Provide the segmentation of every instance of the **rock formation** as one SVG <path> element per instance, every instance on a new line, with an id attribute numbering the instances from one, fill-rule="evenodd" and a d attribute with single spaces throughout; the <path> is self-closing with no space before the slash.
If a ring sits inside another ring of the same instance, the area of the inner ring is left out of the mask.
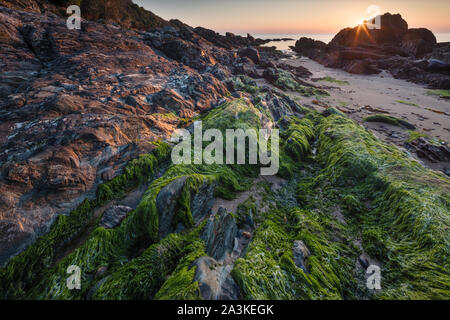
<path id="1" fill-rule="evenodd" d="M 428 84 L 432 87 L 446 89 L 450 88 L 450 76 L 447 56 L 448 46 L 443 45 L 437 45 L 436 38 L 430 30 L 423 28 L 409 29 L 406 21 L 398 14 L 392 15 L 388 13 L 380 16 L 381 25 L 380 29 L 369 28 L 366 22 L 354 28 L 345 28 L 336 35 L 329 44 L 306 38 L 302 38 L 297 41 L 293 49 L 298 53 L 311 58 L 328 67 L 340 68 L 354 74 L 376 74 L 386 69 L 396 78 L 405 79 L 415 82 Z"/>

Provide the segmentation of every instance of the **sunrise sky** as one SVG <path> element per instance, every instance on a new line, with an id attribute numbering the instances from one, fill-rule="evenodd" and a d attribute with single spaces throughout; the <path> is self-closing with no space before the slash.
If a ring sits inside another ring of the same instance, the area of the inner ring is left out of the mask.
<path id="1" fill-rule="evenodd" d="M 383 12 L 400 13 L 408 23 L 410 27 L 426 27 L 435 32 L 450 32 L 450 0 L 377 0 L 370 2 L 354 0 L 219 0 L 132 0 L 136 3 L 166 19 L 177 18 L 192 26 L 202 26 L 221 32 L 228 31 L 238 33 L 248 32 L 257 34 L 266 33 L 274 34 L 315 33 L 335 33 L 344 27 L 355 26 L 362 20 L 371 17 L 366 11 L 370 5 L 377 5 Z"/>

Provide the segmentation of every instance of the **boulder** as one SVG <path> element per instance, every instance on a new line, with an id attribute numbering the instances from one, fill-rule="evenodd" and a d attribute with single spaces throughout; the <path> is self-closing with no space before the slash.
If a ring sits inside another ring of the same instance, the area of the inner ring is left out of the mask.
<path id="1" fill-rule="evenodd" d="M 325 50 L 327 45 L 324 42 L 305 37 L 301 37 L 295 44 L 294 51 L 295 51 L 306 56 L 310 56 L 313 52 L 323 50 Z"/>
<path id="2" fill-rule="evenodd" d="M 259 53 L 257 49 L 252 47 L 247 47 L 243 48 L 238 51 L 238 55 L 241 57 L 247 57 L 252 60 L 255 64 L 259 64 L 260 62 L 260 57 Z"/>
<path id="3" fill-rule="evenodd" d="M 403 37 L 402 39 L 401 46 L 402 50 L 411 55 L 417 58 L 421 58 L 427 54 L 432 53 L 433 49 L 437 42 L 435 37 L 433 33 L 429 30 L 424 28 L 419 28 L 417 29 L 409 29 Z"/>

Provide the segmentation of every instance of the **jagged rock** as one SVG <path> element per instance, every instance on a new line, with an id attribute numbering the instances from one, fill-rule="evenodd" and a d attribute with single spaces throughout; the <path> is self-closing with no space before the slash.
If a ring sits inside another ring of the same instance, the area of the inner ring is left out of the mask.
<path id="1" fill-rule="evenodd" d="M 179 223 L 178 225 L 174 226 L 174 219 L 176 215 L 179 203 L 178 202 L 181 198 L 181 194 L 186 185 L 186 181 L 188 177 L 184 176 L 171 182 L 161 189 L 156 199 L 156 204 L 159 217 L 159 231 L 161 238 L 162 238 L 175 231 L 179 231 L 183 230 L 185 226 Z M 204 181 L 198 189 L 191 193 L 190 209 L 194 223 L 199 222 L 211 209 L 215 185 Z"/>
<path id="2" fill-rule="evenodd" d="M 305 273 L 309 271 L 307 269 L 306 262 L 307 258 L 310 256 L 310 252 L 303 241 L 299 240 L 295 240 L 293 245 L 292 252 L 293 252 L 294 262 L 296 266 L 302 269 Z"/>
<path id="3" fill-rule="evenodd" d="M 424 28 L 414 29 L 408 29 L 408 23 L 398 14 L 394 15 L 387 13 L 379 16 L 381 20 L 381 29 L 368 29 L 367 22 L 354 28 L 345 28 L 338 33 L 328 45 L 322 42 L 306 38 L 299 39 L 293 49 L 299 54 L 304 55 L 328 67 L 339 68 L 354 74 L 376 74 L 386 69 L 396 78 L 404 79 L 418 83 L 424 83 L 436 88 L 448 89 L 450 85 L 450 75 L 448 69 L 436 63 L 432 63 L 430 69 L 425 60 L 431 57 L 448 63 L 450 49 L 449 45 L 436 43 L 436 38 L 430 30 Z M 372 24 L 377 19 L 373 18 Z"/>
<path id="4" fill-rule="evenodd" d="M 450 150 L 447 146 L 443 145 L 435 145 L 431 143 L 425 138 L 422 137 L 406 144 L 407 148 L 414 151 L 421 158 L 426 158 L 432 162 L 436 162 L 440 161 L 449 162 L 450 160 Z"/>
<path id="5" fill-rule="evenodd" d="M 161 238 L 163 238 L 174 230 L 172 223 L 174 217 L 176 213 L 177 202 L 180 197 L 182 191 L 184 187 L 187 178 L 186 176 L 177 179 L 171 182 L 161 189 L 156 199 L 156 203 L 159 217 L 159 227 Z"/>
<path id="6" fill-rule="evenodd" d="M 278 65 L 279 68 L 292 72 L 296 77 L 303 78 L 308 78 L 313 75 L 312 74 L 309 70 L 302 66 L 294 66 L 288 65 L 284 63 L 282 63 Z"/>
<path id="7" fill-rule="evenodd" d="M 131 208 L 127 206 L 117 205 L 109 208 L 104 212 L 101 220 L 99 224 L 100 227 L 104 227 L 106 229 L 112 229 L 118 226 L 119 226 L 122 221 L 132 209 L 133 208 Z"/>
<path id="8" fill-rule="evenodd" d="M 356 60 L 358 61 L 353 61 L 346 65 L 344 68 L 347 72 L 355 74 L 377 74 L 381 72 L 381 70 L 376 68 L 374 65 L 368 62 L 364 61 L 360 61 Z"/>
<path id="9" fill-rule="evenodd" d="M 206 257 L 201 257 L 195 261 L 193 265 L 196 269 L 194 277 L 194 281 L 197 281 L 199 285 L 200 295 L 204 300 L 238 300 L 240 295 L 239 288 L 230 274 L 232 266 L 230 265 L 226 266 L 222 266 L 213 258 L 204 256 Z"/>
<path id="10" fill-rule="evenodd" d="M 254 64 L 252 63 L 237 63 L 233 68 L 233 74 L 240 75 L 246 75 L 252 78 L 259 78 L 260 76 Z"/>
<path id="11" fill-rule="evenodd" d="M 202 233 L 201 238 L 205 241 L 207 254 L 219 261 L 223 259 L 227 253 L 231 252 L 233 248 L 236 235 L 237 235 L 237 226 L 234 218 L 231 214 L 227 213 L 227 210 L 221 207 L 215 215 L 210 217 Z"/>
<path id="12" fill-rule="evenodd" d="M 272 115 L 274 120 L 277 121 L 281 118 L 291 116 L 295 114 L 295 113 L 300 114 L 301 110 L 297 104 L 287 96 L 279 96 L 270 91 L 269 91 L 260 102 L 262 106 L 267 108 L 267 109 Z"/>
<path id="13" fill-rule="evenodd" d="M 230 49 L 237 48 L 245 46 L 259 46 L 266 43 L 272 41 L 269 39 L 256 39 L 247 33 L 247 37 L 244 37 L 227 32 L 225 36 L 218 33 L 212 30 L 201 27 L 198 27 L 193 30 L 199 35 L 216 45 L 223 48 Z"/>
<path id="14" fill-rule="evenodd" d="M 241 57 L 247 57 L 252 60 L 255 64 L 259 64 L 260 62 L 260 57 L 259 53 L 257 49 L 252 47 L 245 47 L 247 48 L 243 48 L 238 51 L 238 55 Z"/>
<path id="15" fill-rule="evenodd" d="M 438 43 L 433 50 L 431 57 L 433 59 L 439 60 L 447 64 L 450 64 L 450 42 L 446 42 L 444 43 Z"/>

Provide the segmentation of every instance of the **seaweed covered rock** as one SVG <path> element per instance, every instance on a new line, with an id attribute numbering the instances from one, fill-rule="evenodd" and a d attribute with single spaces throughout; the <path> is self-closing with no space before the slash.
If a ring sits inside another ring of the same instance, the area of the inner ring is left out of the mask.
<path id="1" fill-rule="evenodd" d="M 215 185 L 207 181 L 199 182 L 188 176 L 184 176 L 174 180 L 161 189 L 156 199 L 156 203 L 159 219 L 159 229 L 160 237 L 163 238 L 175 230 L 180 231 L 186 227 L 194 225 L 202 219 L 211 209 Z"/>

